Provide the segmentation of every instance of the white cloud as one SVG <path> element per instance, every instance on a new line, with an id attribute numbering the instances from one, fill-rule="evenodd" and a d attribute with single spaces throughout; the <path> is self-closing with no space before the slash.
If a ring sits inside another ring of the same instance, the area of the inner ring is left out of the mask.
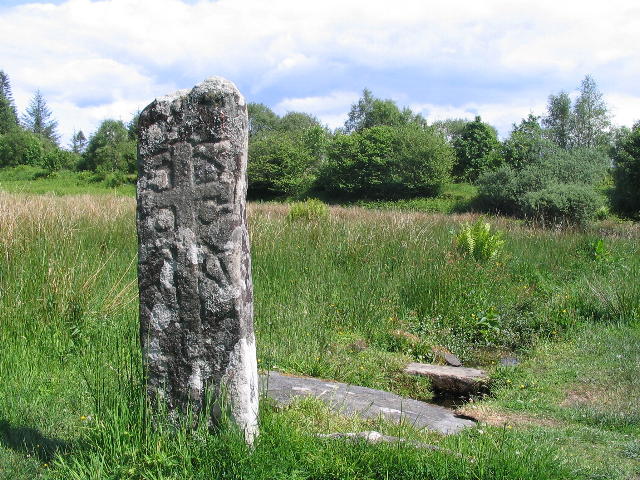
<path id="1" fill-rule="evenodd" d="M 409 69 L 415 76 L 435 74 L 443 80 L 435 88 L 446 89 L 448 78 L 473 87 L 480 77 L 485 84 L 514 76 L 527 79 L 529 92 L 521 93 L 516 85 L 501 93 L 502 99 L 462 99 L 457 106 L 431 105 L 432 109 L 466 110 L 477 108 L 486 120 L 511 124 L 547 98 L 549 78 L 563 80 L 554 90 L 573 88 L 586 73 L 592 73 L 599 82 L 603 78 L 611 89 L 608 98 L 627 98 L 617 107 L 619 120 L 634 117 L 626 105 L 637 105 L 636 79 L 640 76 L 637 47 L 640 42 L 640 8 L 634 2 L 619 0 L 587 4 L 581 1 L 542 0 L 535 3 L 502 0 L 431 2 L 420 0 L 397 0 L 392 4 L 365 0 L 308 2 L 293 0 L 224 0 L 183 3 L 177 0 L 69 0 L 59 5 L 40 3 L 0 9 L 0 67 L 11 76 L 16 99 L 23 110 L 34 89 L 40 87 L 51 105 L 62 109 L 55 112 L 66 133 L 83 121 L 94 122 L 82 128 L 95 129 L 98 112 L 115 112 L 115 108 L 141 107 L 154 97 L 191 84 L 213 74 L 221 74 L 241 83 L 255 96 L 295 80 L 300 85 L 313 76 L 325 79 L 298 99 L 278 97 L 278 108 L 309 105 L 305 110 L 333 123 L 348 110 L 349 99 L 341 113 L 337 104 L 331 109 L 322 105 L 322 101 L 338 101 L 339 91 L 355 87 L 330 78 L 336 70 L 353 72 L 352 78 L 364 69 L 391 74 Z M 407 103 L 428 102 L 427 96 L 406 99 Z M 365 76 L 357 88 L 371 85 Z"/>
<path id="2" fill-rule="evenodd" d="M 274 111 L 281 115 L 285 114 L 290 111 L 306 112 L 316 116 L 323 123 L 333 129 L 343 126 L 346 119 L 347 113 L 353 103 L 356 102 L 360 95 L 358 92 L 339 91 L 335 91 L 323 96 L 315 96 L 299 98 L 286 98 L 281 101 L 274 107 Z"/>
<path id="3" fill-rule="evenodd" d="M 482 120 L 496 127 L 499 133 L 501 138 L 505 138 L 510 132 L 514 123 L 519 123 L 521 119 L 525 118 L 531 113 L 538 116 L 543 115 L 547 109 L 545 103 L 537 103 L 533 98 L 529 101 L 524 101 L 496 103 L 480 103 L 472 102 L 457 106 L 449 105 L 415 104 L 410 107 L 415 111 L 422 113 L 430 124 L 436 121 L 454 118 L 460 118 L 472 120 L 478 115 L 481 116 Z"/>

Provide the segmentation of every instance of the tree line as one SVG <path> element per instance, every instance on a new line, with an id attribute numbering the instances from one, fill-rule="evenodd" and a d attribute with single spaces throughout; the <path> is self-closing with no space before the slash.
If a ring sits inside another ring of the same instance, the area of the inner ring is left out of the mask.
<path id="1" fill-rule="evenodd" d="M 640 122 L 631 127 L 612 128 L 608 109 L 594 80 L 586 75 L 574 100 L 564 91 L 549 96 L 545 115 L 538 117 L 531 114 L 513 126 L 507 138 L 500 142 L 495 129 L 477 116 L 474 120 L 450 119 L 429 124 L 423 116 L 388 99 L 377 98 L 367 88 L 351 107 L 343 127 L 331 131 L 314 116 L 298 111 L 279 116 L 264 104 L 249 103 L 249 196 L 255 199 L 318 197 L 327 200 L 393 199 L 436 196 L 447 183 L 468 182 L 477 185 L 479 192 L 477 208 L 523 217 L 583 223 L 613 206 L 620 213 L 631 216 L 640 215 Z M 41 93 L 37 91 L 25 112 L 19 117 L 13 100 L 8 76 L 0 70 L 0 167 L 25 164 L 43 168 L 50 172 L 64 168 L 90 172 L 97 179 L 117 183 L 135 179 L 137 135 L 137 115 L 128 123 L 107 119 L 87 139 L 82 131 L 75 132 L 68 147 L 60 148 L 56 122 Z"/>

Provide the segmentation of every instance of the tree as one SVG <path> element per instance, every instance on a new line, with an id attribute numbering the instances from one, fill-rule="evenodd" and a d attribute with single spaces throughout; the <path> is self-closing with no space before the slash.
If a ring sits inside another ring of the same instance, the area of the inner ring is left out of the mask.
<path id="1" fill-rule="evenodd" d="M 30 104 L 22 118 L 22 123 L 25 129 L 41 136 L 49 140 L 54 144 L 58 143 L 59 136 L 56 132 L 57 126 L 57 122 L 52 118 L 52 114 L 46 103 L 44 98 L 38 89 L 32 99 Z"/>
<path id="2" fill-rule="evenodd" d="M 547 114 L 541 122 L 546 129 L 546 136 L 561 148 L 566 149 L 577 147 L 586 148 L 601 147 L 608 144 L 610 136 L 609 132 L 610 120 L 607 107 L 593 79 L 587 74 L 580 85 L 579 95 L 572 106 L 569 95 L 564 91 L 557 95 L 550 95 L 547 107 Z"/>
<path id="3" fill-rule="evenodd" d="M 92 170 L 102 174 L 113 173 L 134 173 L 136 168 L 136 142 L 129 138 L 129 133 L 125 125 L 122 121 L 109 119 L 103 121 L 99 128 L 90 138 L 87 146 L 82 158 L 79 168 L 85 170 Z"/>
<path id="4" fill-rule="evenodd" d="M 312 115 L 306 113 L 291 111 L 293 112 L 288 112 L 275 123 L 273 129 L 285 132 L 302 132 L 310 128 L 320 126 L 321 125 L 317 118 Z"/>
<path id="5" fill-rule="evenodd" d="M 248 106 L 249 130 L 249 137 L 250 139 L 254 138 L 261 133 L 276 130 L 279 120 L 279 118 L 270 108 L 263 104 L 259 103 L 249 103 Z"/>
<path id="6" fill-rule="evenodd" d="M 609 139 L 608 130 L 611 125 L 607 107 L 595 82 L 588 74 L 581 83 L 580 93 L 574 104 L 573 111 L 572 142 L 572 146 L 589 148 L 606 145 Z"/>
<path id="7" fill-rule="evenodd" d="M 459 138 L 455 140 L 453 146 L 456 152 L 457 162 L 454 168 L 454 174 L 460 178 L 469 181 L 474 182 L 483 172 L 497 168 L 503 161 L 500 151 L 500 146 L 495 129 L 482 121 L 480 116 L 477 116 L 473 122 L 469 122 L 465 125 Z"/>
<path id="8" fill-rule="evenodd" d="M 5 133 L 17 127 L 18 123 L 17 110 L 13 99 L 9 77 L 4 71 L 0 70 L 0 134 Z"/>
<path id="9" fill-rule="evenodd" d="M 79 130 L 72 135 L 71 143 L 69 144 L 70 150 L 74 153 L 79 154 L 83 153 L 87 145 L 87 140 L 82 130 Z"/>
<path id="10" fill-rule="evenodd" d="M 400 126 L 415 123 L 423 127 L 426 127 L 426 120 L 419 114 L 414 114 L 409 108 L 405 108 L 401 111 L 393 100 L 388 99 L 384 100 L 375 98 L 369 90 L 365 88 L 359 101 L 352 105 L 346 121 L 344 125 L 344 133 L 358 132 L 376 126 Z"/>
<path id="11" fill-rule="evenodd" d="M 547 107 L 547 115 L 542 119 L 542 123 L 545 128 L 548 138 L 561 148 L 567 149 L 571 146 L 572 128 L 572 120 L 571 101 L 569 95 L 565 92 L 561 92 L 557 95 L 550 94 Z"/>
<path id="12" fill-rule="evenodd" d="M 466 119 L 460 118 L 455 119 L 450 119 L 440 120 L 433 122 L 432 126 L 441 132 L 445 137 L 449 143 L 453 144 L 456 139 L 460 137 L 466 124 L 470 122 Z"/>
<path id="13" fill-rule="evenodd" d="M 526 118 L 521 120 L 519 125 L 514 124 L 509 137 L 503 142 L 502 151 L 505 163 L 518 170 L 540 158 L 543 154 L 554 147 L 554 144 L 544 136 L 544 132 L 536 116 L 531 114 Z"/>
<path id="14" fill-rule="evenodd" d="M 614 187 L 613 198 L 616 208 L 622 213 L 629 215 L 636 215 L 640 214 L 640 121 L 634 125 L 632 130 L 624 135 L 620 135 L 613 148 L 611 154 L 614 164 L 613 174 L 614 178 Z"/>

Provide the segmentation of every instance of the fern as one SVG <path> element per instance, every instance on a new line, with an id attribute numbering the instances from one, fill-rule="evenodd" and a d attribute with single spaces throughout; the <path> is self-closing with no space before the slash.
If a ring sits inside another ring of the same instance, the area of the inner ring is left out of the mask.
<path id="1" fill-rule="evenodd" d="M 498 256 L 504 245 L 504 241 L 500 232 L 491 233 L 491 227 L 489 223 L 479 220 L 472 225 L 467 223 L 463 224 L 456 236 L 456 243 L 458 251 L 465 256 L 471 256 L 477 261 L 488 261 Z"/>

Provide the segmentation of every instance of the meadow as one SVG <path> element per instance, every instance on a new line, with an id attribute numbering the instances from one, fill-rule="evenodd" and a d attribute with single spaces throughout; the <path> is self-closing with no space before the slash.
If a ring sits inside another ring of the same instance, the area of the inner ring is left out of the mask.
<path id="1" fill-rule="evenodd" d="M 462 412 L 479 420 L 478 427 L 448 437 L 382 421 L 347 418 L 309 399 L 280 410 L 264 398 L 261 407 L 261 434 L 254 450 L 249 452 L 234 429 L 224 425 L 215 433 L 150 425 L 139 355 L 136 269 L 135 200 L 129 195 L 114 195 L 107 189 L 90 195 L 38 195 L 0 192 L 0 479 L 197 479 L 201 478 L 360 479 L 634 479 L 640 475 L 640 286 L 640 226 L 607 220 L 582 230 L 539 229 L 520 221 L 496 217 L 485 218 L 505 239 L 503 251 L 492 261 L 480 262 L 459 253 L 453 240 L 462 223 L 476 221 L 476 214 L 441 214 L 353 207 L 331 207 L 328 218 L 290 220 L 286 203 L 252 203 L 249 209 L 259 367 L 370 386 L 425 400 L 433 396 L 428 382 L 401 373 L 407 361 L 434 361 L 434 348 L 453 352 L 467 364 L 486 368 L 492 375 L 490 394 L 463 405 Z M 316 433 L 374 430 L 440 446 L 442 450 L 424 450 L 401 444 L 373 445 L 318 438 Z M 516 367 L 499 366 L 499 358 L 507 353 L 521 359 Z"/>

